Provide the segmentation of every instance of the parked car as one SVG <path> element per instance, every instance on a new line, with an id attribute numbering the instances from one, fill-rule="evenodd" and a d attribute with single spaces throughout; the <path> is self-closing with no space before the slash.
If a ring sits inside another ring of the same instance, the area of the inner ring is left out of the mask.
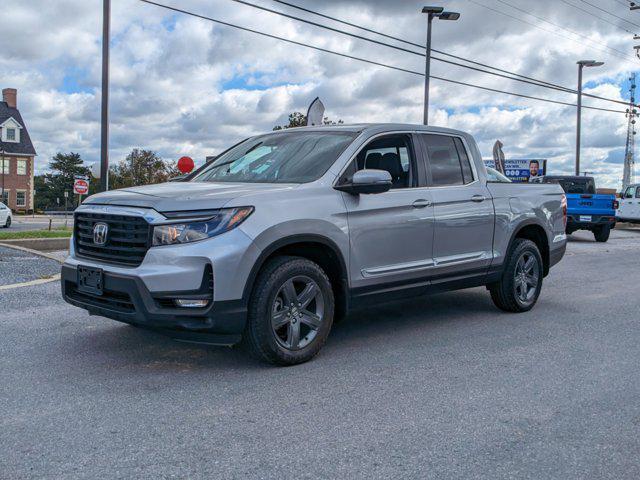
<path id="1" fill-rule="evenodd" d="M 510 313 L 531 310 L 540 295 L 543 279 L 566 252 L 566 200 L 559 185 L 525 185 L 489 182 L 476 142 L 469 134 L 454 130 L 412 125 L 386 124 L 296 128 L 252 137 L 231 148 L 187 181 L 109 191 L 89 197 L 75 212 L 74 240 L 62 271 L 62 290 L 65 300 L 94 314 L 161 331 L 183 340 L 227 345 L 241 342 L 265 361 L 286 365 L 301 363 L 315 356 L 326 341 L 334 321 L 355 307 L 442 291 L 487 285 L 495 306 Z"/>
<path id="2" fill-rule="evenodd" d="M 617 221 L 635 223 L 640 223 L 640 184 L 634 184 L 627 187 L 623 193 L 619 202 L 619 208 L 616 214 Z"/>
<path id="3" fill-rule="evenodd" d="M 566 194 L 568 204 L 567 235 L 579 230 L 588 230 L 593 232 L 596 242 L 606 242 L 609 238 L 611 229 L 615 228 L 616 220 L 616 210 L 619 204 L 614 194 L 597 194 L 593 177 L 581 176 L 544 176 L 532 181 L 539 183 L 555 183 L 561 185 Z"/>
<path id="4" fill-rule="evenodd" d="M 4 203 L 0 202 L 0 226 L 5 227 L 3 228 L 8 228 L 11 226 L 12 220 L 12 212 Z"/>

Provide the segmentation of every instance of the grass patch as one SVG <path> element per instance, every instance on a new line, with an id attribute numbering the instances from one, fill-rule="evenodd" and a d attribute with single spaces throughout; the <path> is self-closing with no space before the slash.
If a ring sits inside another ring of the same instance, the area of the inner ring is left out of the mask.
<path id="1" fill-rule="evenodd" d="M 10 231 L 0 231 L 0 241 L 4 240 L 19 239 L 53 238 L 66 238 L 72 236 L 72 229 L 61 227 L 62 229 L 59 228 L 51 230 L 18 231 L 14 232 Z"/>

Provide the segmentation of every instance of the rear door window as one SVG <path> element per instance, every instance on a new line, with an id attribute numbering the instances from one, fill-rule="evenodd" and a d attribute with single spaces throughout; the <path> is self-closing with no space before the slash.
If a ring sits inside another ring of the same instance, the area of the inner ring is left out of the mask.
<path id="1" fill-rule="evenodd" d="M 460 139 L 444 135 L 424 134 L 420 134 L 427 156 L 426 161 L 431 174 L 431 181 L 434 186 L 443 186 L 464 185 L 470 183 L 474 180 L 469 158 L 462 142 Z"/>

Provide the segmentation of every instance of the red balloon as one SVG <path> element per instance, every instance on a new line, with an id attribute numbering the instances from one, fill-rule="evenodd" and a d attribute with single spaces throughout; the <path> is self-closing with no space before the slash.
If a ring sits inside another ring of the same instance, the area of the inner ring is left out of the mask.
<path id="1" fill-rule="evenodd" d="M 177 167 L 180 172 L 184 174 L 186 174 L 190 172 L 194 169 L 194 163 L 193 159 L 187 156 L 183 156 L 178 160 Z"/>

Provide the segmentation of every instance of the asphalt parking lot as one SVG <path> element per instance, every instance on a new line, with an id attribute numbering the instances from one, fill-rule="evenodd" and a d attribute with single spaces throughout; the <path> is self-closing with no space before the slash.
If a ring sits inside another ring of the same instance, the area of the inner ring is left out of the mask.
<path id="1" fill-rule="evenodd" d="M 37 215 L 33 216 L 29 215 L 14 215 L 12 224 L 10 229 L 1 231 L 26 231 L 47 229 L 49 226 L 49 220 L 51 217 L 52 228 L 61 227 L 66 225 L 73 226 L 73 214 L 71 211 L 66 221 L 64 217 L 65 216 L 61 215 L 50 217 L 43 215 Z"/>
<path id="2" fill-rule="evenodd" d="M 290 368 L 276 368 L 255 363 L 238 350 L 187 345 L 85 313 L 62 302 L 57 283 L 0 291 L 0 423 L 0 478 L 425 478 L 640 479 L 640 231 L 614 231 L 608 244 L 596 244 L 589 233 L 574 234 L 566 256 L 545 281 L 541 298 L 533 311 L 518 315 L 498 312 L 482 287 L 357 312 L 335 328 L 325 348 L 313 362 Z"/>

